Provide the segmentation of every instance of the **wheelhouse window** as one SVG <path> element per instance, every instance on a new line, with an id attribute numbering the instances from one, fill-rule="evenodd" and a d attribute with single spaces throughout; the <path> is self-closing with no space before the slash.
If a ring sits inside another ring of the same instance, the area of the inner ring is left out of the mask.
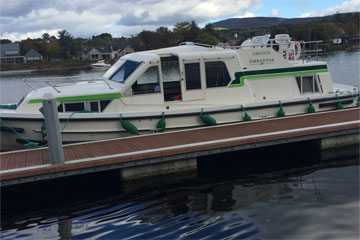
<path id="1" fill-rule="evenodd" d="M 200 63 L 191 63 L 189 64 L 185 64 L 185 69 L 186 85 L 186 89 L 188 90 L 197 89 L 201 89 L 201 85 L 200 68 Z"/>
<path id="2" fill-rule="evenodd" d="M 153 66 L 149 68 L 137 79 L 137 80 L 131 87 L 130 91 L 126 91 L 125 96 L 135 95 L 139 94 L 156 93 L 160 93 L 159 69 L 159 67 L 157 66 Z"/>
<path id="3" fill-rule="evenodd" d="M 140 62 L 133 61 L 129 60 L 126 60 L 121 66 L 109 79 L 120 83 L 124 83 L 126 80 L 135 69 L 139 66 Z"/>
<path id="4" fill-rule="evenodd" d="M 227 86 L 230 81 L 230 77 L 228 71 L 224 62 L 220 61 L 215 61 L 217 62 L 207 62 L 205 63 L 206 77 L 206 82 L 207 88 L 220 87 Z"/>
<path id="5" fill-rule="evenodd" d="M 316 79 L 314 75 L 310 75 L 312 76 L 300 76 L 296 77 L 296 81 L 299 88 L 301 94 L 305 94 L 319 92 L 319 89 L 317 84 Z"/>

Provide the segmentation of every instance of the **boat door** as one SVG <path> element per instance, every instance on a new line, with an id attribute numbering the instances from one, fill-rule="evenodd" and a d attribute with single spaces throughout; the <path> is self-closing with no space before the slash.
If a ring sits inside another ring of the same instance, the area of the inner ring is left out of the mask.
<path id="1" fill-rule="evenodd" d="M 167 56 L 165 57 L 161 57 L 161 64 L 162 80 L 164 97 L 164 101 L 166 102 L 177 101 L 181 101 L 182 99 L 181 82 L 181 77 L 179 64 L 179 60 L 177 56 Z"/>
<path id="2" fill-rule="evenodd" d="M 203 62 L 201 59 L 201 55 L 196 56 L 192 54 L 188 56 L 186 55 L 182 55 L 179 57 L 180 67 L 181 82 L 182 98 L 183 101 L 187 101 L 200 100 L 205 99 L 204 83 L 205 83 L 204 77 L 205 77 Z"/>

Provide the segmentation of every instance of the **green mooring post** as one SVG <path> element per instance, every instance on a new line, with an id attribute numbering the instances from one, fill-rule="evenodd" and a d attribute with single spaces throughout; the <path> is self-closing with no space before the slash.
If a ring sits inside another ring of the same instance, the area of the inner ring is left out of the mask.
<path id="1" fill-rule="evenodd" d="M 50 162 L 52 165 L 63 164 L 64 162 L 64 155 L 63 151 L 61 134 L 59 121 L 56 100 L 52 93 L 45 93 L 43 97 L 42 104 L 43 106 L 41 111 L 44 117 L 46 129 L 48 143 L 50 158 Z"/>

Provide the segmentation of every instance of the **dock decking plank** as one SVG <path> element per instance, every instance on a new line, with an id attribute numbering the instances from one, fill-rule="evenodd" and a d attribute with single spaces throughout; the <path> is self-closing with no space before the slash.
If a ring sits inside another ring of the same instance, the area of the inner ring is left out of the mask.
<path id="1" fill-rule="evenodd" d="M 360 119 L 360 109 L 352 109 L 350 110 L 340 111 L 316 114 L 296 116 L 260 121 L 243 122 L 229 125 L 222 125 L 174 132 L 170 132 L 126 138 L 93 142 L 68 145 L 64 145 L 64 155 L 65 161 L 72 161 L 71 164 L 58 165 L 49 167 L 9 173 L 1 173 L 0 177 L 3 179 L 9 179 L 22 177 L 31 175 L 73 170 L 84 168 L 99 166 L 174 155 L 242 145 L 291 138 L 303 135 L 307 135 L 351 129 L 360 128 L 360 123 L 353 123 L 346 125 L 340 125 L 328 126 L 325 128 L 318 128 L 320 126 L 337 123 L 355 121 Z M 39 165 L 47 164 L 50 162 L 48 148 L 41 149 L 0 154 L 0 165 L 1 171 Z M 93 158 L 105 156 L 104 158 L 91 161 L 77 161 L 77 160 Z M 201 142 L 207 142 L 210 144 L 196 145 L 194 144 Z M 294 131 L 301 128 L 308 128 L 302 132 Z M 209 142 L 224 139 L 231 139 L 231 141 L 225 141 Z M 263 135 L 266 133 L 273 133 L 275 134 Z M 167 147 L 171 147 L 165 150 L 161 150 Z M 140 152 L 146 150 L 146 153 Z M 251 138 L 245 136 L 252 136 Z"/>

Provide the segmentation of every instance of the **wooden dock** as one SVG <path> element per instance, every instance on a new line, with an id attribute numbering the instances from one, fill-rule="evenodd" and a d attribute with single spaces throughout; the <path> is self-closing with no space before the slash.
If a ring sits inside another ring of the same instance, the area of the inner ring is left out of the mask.
<path id="1" fill-rule="evenodd" d="M 37 149 L 0 153 L 0 174 L 1 186 L 5 186 L 42 180 L 107 170 L 128 168 L 175 161 L 224 152 L 235 151 L 279 144 L 340 136 L 353 135 L 358 136 L 360 127 L 360 108 L 349 109 L 304 115 L 223 125 L 173 132 L 161 133 L 109 140 L 67 145 L 63 146 L 65 163 L 60 165 L 50 165 L 48 148 Z"/>

